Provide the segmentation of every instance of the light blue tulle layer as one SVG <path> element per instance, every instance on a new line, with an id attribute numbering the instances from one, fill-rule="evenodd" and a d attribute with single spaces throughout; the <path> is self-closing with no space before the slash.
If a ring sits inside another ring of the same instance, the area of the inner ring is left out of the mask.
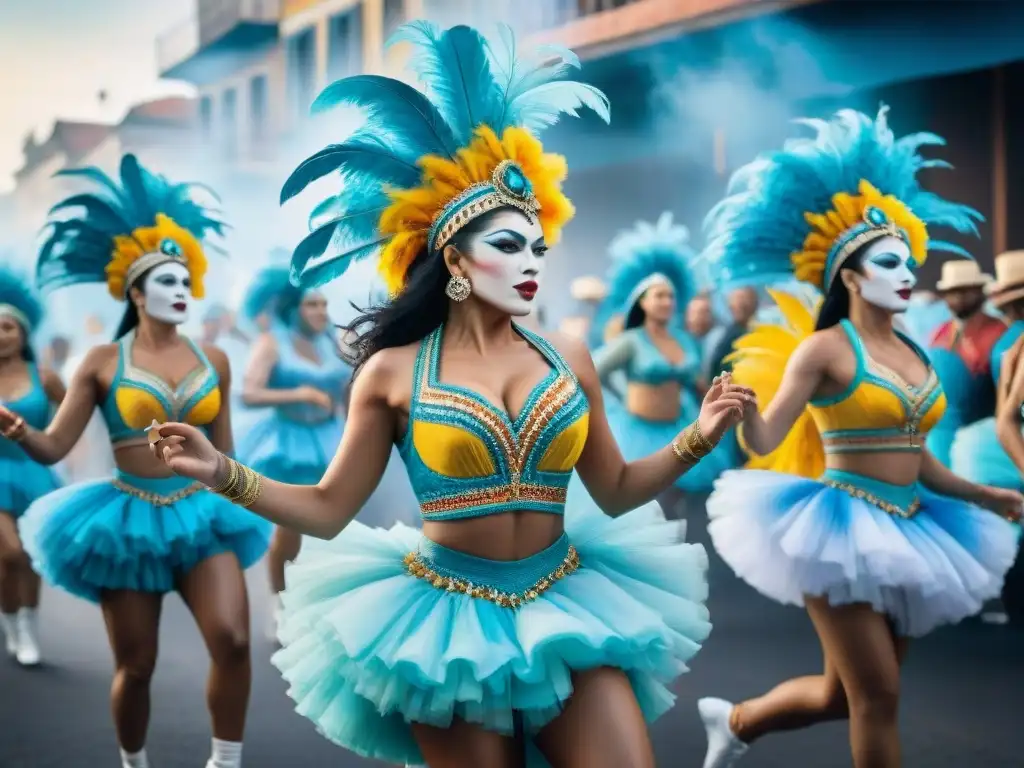
<path id="1" fill-rule="evenodd" d="M 804 595 L 827 596 L 831 604 L 866 603 L 892 618 L 900 635 L 918 637 L 941 625 L 955 623 L 978 612 L 984 601 L 999 595 L 1005 574 L 1016 558 L 1020 527 L 968 503 L 933 494 L 921 486 L 896 486 L 844 473 L 836 480 L 857 482 L 859 487 L 900 506 L 916 497 L 920 502 L 919 512 L 908 520 L 888 513 L 868 501 L 818 481 L 768 471 L 742 470 L 723 474 L 707 504 L 710 534 L 716 549 L 737 575 L 765 595 L 783 604 L 803 605 Z"/>
<path id="2" fill-rule="evenodd" d="M 1021 474 L 1001 445 L 996 434 L 995 418 L 988 418 L 974 423 L 957 431 L 951 450 L 951 468 L 957 474 L 976 483 L 1017 490 L 1024 487 Z"/>
<path id="3" fill-rule="evenodd" d="M 691 398 L 686 399 L 679 419 L 675 422 L 654 422 L 641 419 L 628 412 L 621 402 L 613 393 L 605 391 L 605 408 L 609 425 L 624 459 L 631 461 L 645 457 L 666 447 L 677 437 L 680 432 L 696 419 L 699 411 L 695 401 Z M 682 490 L 694 493 L 709 492 L 712 488 L 715 480 L 725 471 L 739 466 L 742 462 L 741 452 L 731 433 L 707 456 L 680 478 L 675 485 Z"/>
<path id="4" fill-rule="evenodd" d="M 234 552 L 244 569 L 259 560 L 267 549 L 272 526 L 263 519 L 204 489 L 170 504 L 158 505 L 116 487 L 109 479 L 70 485 L 33 503 L 19 521 L 21 536 L 36 569 L 48 582 L 84 599 L 97 602 L 103 591 L 119 589 L 162 593 L 174 590 L 176 578 L 205 559 L 224 552 Z M 192 484 L 185 478 L 144 478 L 118 473 L 119 480 L 145 493 L 168 497 Z"/>
<path id="5" fill-rule="evenodd" d="M 706 554 L 701 546 L 683 543 L 679 524 L 667 521 L 654 503 L 612 520 L 581 499 L 582 507 L 566 511 L 567 537 L 536 556 L 516 563 L 485 561 L 442 548 L 401 524 L 386 530 L 353 523 L 334 541 L 305 551 L 288 571 L 280 638 L 283 648 L 271 658 L 287 682 L 298 712 L 313 721 L 325 737 L 361 755 L 394 763 L 423 763 L 408 723 L 419 722 L 446 728 L 457 717 L 501 733 L 511 733 L 516 712 L 530 734 L 559 714 L 572 692 L 571 671 L 608 665 L 626 670 L 646 718 L 652 720 L 671 708 L 675 697 L 666 686 L 682 673 L 710 631 L 707 608 Z M 570 540 L 579 553 L 581 568 L 553 585 L 542 597 L 516 610 L 442 589 L 408 574 L 402 558 L 416 550 L 431 563 L 476 584 L 515 589 L 551 572 L 562 560 Z M 529 765 L 545 765 L 533 749 Z"/>
<path id="6" fill-rule="evenodd" d="M 245 433 L 236 450 L 239 461 L 251 467 L 256 471 L 272 479 L 297 484 L 314 484 L 319 482 L 336 451 L 343 432 L 343 420 L 337 417 L 315 424 L 306 424 L 286 418 L 274 410 L 270 410 Z"/>
<path id="7" fill-rule="evenodd" d="M 20 517 L 33 502 L 60 487 L 61 482 L 55 470 L 26 458 L 14 458 L 0 457 L 0 512 L 7 513 L 16 518 Z"/>

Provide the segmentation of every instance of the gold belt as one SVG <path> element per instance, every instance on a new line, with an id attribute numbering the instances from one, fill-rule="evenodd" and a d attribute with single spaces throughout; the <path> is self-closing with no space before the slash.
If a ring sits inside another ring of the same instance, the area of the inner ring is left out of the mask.
<path id="1" fill-rule="evenodd" d="M 171 494 L 163 495 L 139 489 L 115 477 L 111 482 L 116 489 L 147 502 L 157 506 L 164 506 L 173 504 L 191 496 L 205 488 L 202 483 L 195 482 Z"/>

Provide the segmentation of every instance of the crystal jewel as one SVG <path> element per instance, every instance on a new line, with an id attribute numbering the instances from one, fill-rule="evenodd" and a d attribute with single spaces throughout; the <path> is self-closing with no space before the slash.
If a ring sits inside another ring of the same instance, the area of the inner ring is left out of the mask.
<path id="1" fill-rule="evenodd" d="M 878 227 L 884 226 L 888 223 L 888 219 L 885 213 L 880 209 L 871 205 L 865 211 L 865 220 L 873 226 Z"/>
<path id="2" fill-rule="evenodd" d="M 171 257 L 179 258 L 183 255 L 180 246 L 173 240 L 169 238 L 164 238 L 160 244 L 160 252 Z"/>

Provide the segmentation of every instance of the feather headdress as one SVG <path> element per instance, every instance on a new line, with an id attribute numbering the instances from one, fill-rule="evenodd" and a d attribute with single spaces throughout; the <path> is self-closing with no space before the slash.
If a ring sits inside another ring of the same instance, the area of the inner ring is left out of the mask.
<path id="1" fill-rule="evenodd" d="M 316 113 L 344 104 L 363 108 L 367 122 L 344 142 L 326 147 L 300 164 L 285 183 L 280 197 L 283 204 L 315 180 L 339 171 L 343 191 L 317 205 L 310 218 L 310 234 L 296 247 L 292 259 L 292 281 L 307 286 L 321 285 L 343 274 L 353 261 L 379 255 L 379 268 L 393 296 L 403 289 L 410 264 L 425 249 L 436 254 L 468 220 L 499 207 L 512 206 L 537 219 L 551 243 L 575 211 L 560 189 L 567 172 L 564 158 L 545 152 L 534 135 L 566 114 L 576 116 L 579 109 L 590 108 L 607 122 L 610 109 L 605 95 L 592 86 L 566 78 L 581 63 L 571 51 L 549 46 L 523 57 L 509 28 L 502 26 L 498 43 L 491 45 L 478 31 L 462 25 L 444 31 L 429 22 L 417 21 L 401 27 L 388 44 L 405 43 L 412 47 L 410 65 L 424 86 L 425 93 L 397 80 L 373 74 L 344 78 L 327 87 L 312 105 Z"/>
<path id="2" fill-rule="evenodd" d="M 685 226 L 674 224 L 671 212 L 664 212 L 655 223 L 637 222 L 633 228 L 622 232 L 613 239 L 609 247 L 611 262 L 607 275 L 609 290 L 606 306 L 614 313 L 627 313 L 648 287 L 658 280 L 667 280 L 674 288 L 678 305 L 685 306 L 699 290 L 693 267 L 695 253 L 689 245 L 689 232 Z"/>
<path id="3" fill-rule="evenodd" d="M 38 327 L 44 316 L 44 307 L 30 282 L 23 276 L 6 265 L 0 265 L 0 316 L 5 315 L 14 319 L 21 325 L 27 335 Z"/>
<path id="4" fill-rule="evenodd" d="M 293 285 L 290 280 L 290 271 L 288 267 L 271 266 L 257 273 L 247 289 L 242 302 L 242 316 L 252 322 L 261 315 L 268 313 L 280 315 L 282 300 L 290 306 L 296 304 L 301 296 L 301 290 Z"/>
<path id="5" fill-rule="evenodd" d="M 145 169 L 132 154 L 122 157 L 119 183 L 95 167 L 62 170 L 56 175 L 81 179 L 91 184 L 94 190 L 69 196 L 50 210 L 44 242 L 37 263 L 37 285 L 51 289 L 82 283 L 105 282 L 114 298 L 123 300 L 134 281 L 153 266 L 173 261 L 184 263 L 190 272 L 193 296 L 203 298 L 207 263 L 202 242 L 209 234 L 222 235 L 225 226 L 216 215 L 194 199 L 193 194 L 202 185 L 187 183 L 174 183 Z"/>
<path id="6" fill-rule="evenodd" d="M 916 133 L 897 139 L 887 124 L 887 107 L 883 106 L 874 119 L 854 110 L 841 110 L 829 120 L 808 119 L 797 121 L 813 130 L 814 137 L 791 139 L 782 150 L 765 154 L 736 172 L 730 182 L 727 197 L 712 209 L 705 220 L 706 246 L 704 257 L 712 266 L 718 285 L 769 284 L 794 276 L 826 293 L 844 260 L 866 244 L 886 235 L 905 240 L 917 265 L 923 264 L 930 250 L 943 250 L 971 258 L 962 248 L 951 243 L 929 239 L 928 227 L 946 226 L 963 233 L 977 234 L 976 224 L 983 216 L 969 207 L 946 200 L 922 188 L 916 176 L 923 168 L 950 167 L 945 161 L 924 159 L 919 152 L 922 147 L 945 145 L 942 138 L 932 133 Z"/>

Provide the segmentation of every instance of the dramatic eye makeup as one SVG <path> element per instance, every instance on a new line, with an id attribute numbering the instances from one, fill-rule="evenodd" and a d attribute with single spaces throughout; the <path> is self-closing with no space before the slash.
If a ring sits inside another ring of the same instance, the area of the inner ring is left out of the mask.
<path id="1" fill-rule="evenodd" d="M 179 281 L 176 277 L 168 274 L 156 276 L 156 282 L 162 285 L 170 287 L 177 285 Z"/>
<path id="2" fill-rule="evenodd" d="M 893 270 L 898 268 L 903 265 L 903 261 L 898 255 L 890 253 L 884 253 L 871 257 L 870 262 L 874 265 L 887 270 Z"/>
<path id="3" fill-rule="evenodd" d="M 520 234 L 508 229 L 495 232 L 487 236 L 484 240 L 487 244 L 502 252 L 512 254 L 522 251 L 526 246 L 526 238 Z"/>
<path id="4" fill-rule="evenodd" d="M 532 245 L 532 250 L 535 255 L 539 257 L 543 257 L 547 252 L 549 248 L 543 239 L 539 239 Z"/>

